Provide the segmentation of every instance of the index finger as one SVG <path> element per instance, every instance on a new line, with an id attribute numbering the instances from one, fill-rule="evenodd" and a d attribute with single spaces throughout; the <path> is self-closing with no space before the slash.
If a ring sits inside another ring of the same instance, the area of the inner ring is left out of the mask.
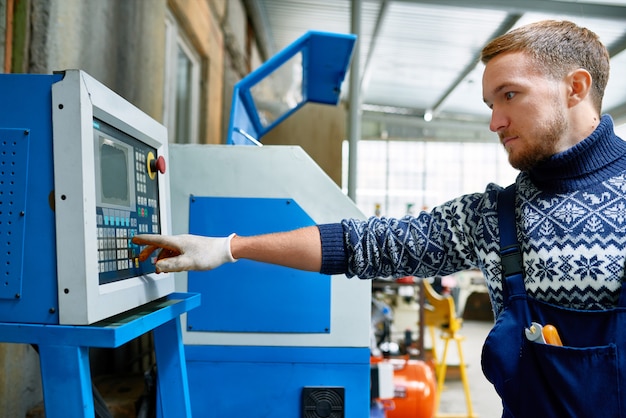
<path id="1" fill-rule="evenodd" d="M 172 237 L 156 234 L 141 234 L 135 235 L 132 239 L 132 243 L 140 245 L 148 245 L 161 248 L 177 249 L 177 245 L 173 242 Z"/>
<path id="2" fill-rule="evenodd" d="M 149 245 L 141 251 L 138 257 L 140 261 L 144 261 L 148 259 L 154 251 L 155 251 L 161 248 L 153 245 Z"/>

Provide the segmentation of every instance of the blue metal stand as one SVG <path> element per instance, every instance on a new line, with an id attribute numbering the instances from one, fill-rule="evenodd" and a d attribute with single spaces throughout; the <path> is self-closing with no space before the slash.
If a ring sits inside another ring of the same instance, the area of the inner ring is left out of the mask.
<path id="1" fill-rule="evenodd" d="M 37 344 L 39 351 L 46 418 L 94 418 L 94 408 L 89 361 L 89 347 L 116 348 L 149 331 L 153 331 L 157 368 L 158 413 L 160 417 L 192 417 L 180 321 L 180 315 L 200 305 L 200 294 L 174 293 L 165 298 L 149 303 L 138 308 L 88 326 L 76 326 L 6 323 L 0 323 L 0 342 Z"/>

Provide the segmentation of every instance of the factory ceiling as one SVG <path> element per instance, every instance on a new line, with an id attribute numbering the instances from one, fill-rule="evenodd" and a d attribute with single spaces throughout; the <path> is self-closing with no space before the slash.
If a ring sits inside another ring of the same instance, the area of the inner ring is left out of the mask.
<path id="1" fill-rule="evenodd" d="M 253 17 L 252 22 L 260 36 L 263 53 L 269 58 L 309 30 L 350 33 L 357 27 L 360 43 L 360 97 L 362 104 L 362 134 L 364 138 L 382 138 L 478 141 L 493 141 L 494 135 L 487 130 L 490 112 L 482 100 L 481 81 L 483 66 L 478 62 L 481 49 L 492 38 L 521 25 L 543 19 L 571 20 L 596 32 L 610 52 L 612 70 L 604 101 L 604 112 L 611 114 L 618 124 L 626 122 L 626 0 L 362 0 L 358 2 L 351 0 L 246 0 L 246 4 Z M 360 3 L 360 13 L 353 14 L 353 3 Z M 346 81 L 342 90 L 345 99 L 349 87 Z M 427 114 L 433 115 L 430 122 L 424 121 Z"/>

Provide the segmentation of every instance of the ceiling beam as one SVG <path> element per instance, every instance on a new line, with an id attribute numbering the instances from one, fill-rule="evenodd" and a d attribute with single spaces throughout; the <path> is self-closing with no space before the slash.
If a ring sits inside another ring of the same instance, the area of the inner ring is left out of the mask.
<path id="1" fill-rule="evenodd" d="M 381 0 L 379 9 L 375 25 L 368 50 L 368 53 L 365 62 L 360 82 L 360 89 L 363 95 L 365 91 L 366 91 L 371 74 L 371 59 L 375 51 L 376 45 L 379 38 L 382 25 L 386 17 L 390 1 L 388 0 Z"/>
<path id="2" fill-rule="evenodd" d="M 622 37 L 617 40 L 607 47 L 609 54 L 610 57 L 613 57 L 626 49 L 626 31 L 622 36 Z"/>
<path id="3" fill-rule="evenodd" d="M 501 10 L 510 13 L 522 13 L 533 12 L 551 14 L 565 14 L 590 18 L 597 18 L 617 20 L 624 20 L 626 17 L 626 5 L 612 5 L 578 1 L 540 0 L 512 0 L 508 1 L 496 0 L 393 0 L 400 2 L 438 6 L 447 6 L 480 9 Z"/>
<path id="4" fill-rule="evenodd" d="M 449 140 L 463 142 L 492 142 L 497 141 L 497 136 L 489 130 L 489 121 L 464 121 L 454 118 L 443 118 L 427 122 L 423 118 L 414 116 L 384 113 L 364 110 L 362 115 L 363 131 L 363 138 L 372 139 L 392 139 L 423 140 L 427 138 L 434 140 Z M 377 130 L 372 132 L 372 125 L 377 125 Z"/>
<path id="5" fill-rule="evenodd" d="M 466 65 L 464 69 L 460 72 L 458 76 L 433 106 L 430 110 L 432 117 L 436 117 L 445 101 L 457 88 L 470 73 L 474 70 L 480 59 L 482 49 L 477 50 L 471 60 Z M 502 22 L 489 39 L 495 38 L 509 31 L 518 21 L 522 16 L 522 14 L 509 14 Z"/>

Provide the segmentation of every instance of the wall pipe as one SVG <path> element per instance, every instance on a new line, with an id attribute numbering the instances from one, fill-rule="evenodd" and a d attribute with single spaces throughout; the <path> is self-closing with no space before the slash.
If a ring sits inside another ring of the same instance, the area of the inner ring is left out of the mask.
<path id="1" fill-rule="evenodd" d="M 12 66 L 12 58 L 13 36 L 14 3 L 14 0 L 7 0 L 6 5 L 6 17 L 5 38 L 4 61 L 4 73 L 10 73 Z"/>

